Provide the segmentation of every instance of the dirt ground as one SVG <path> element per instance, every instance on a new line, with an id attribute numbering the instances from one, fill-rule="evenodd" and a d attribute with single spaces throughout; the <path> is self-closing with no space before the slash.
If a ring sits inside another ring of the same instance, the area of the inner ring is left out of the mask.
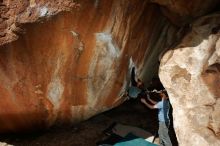
<path id="1" fill-rule="evenodd" d="M 9 144 L 17 146 L 96 146 L 96 142 L 103 140 L 107 137 L 103 132 L 109 126 L 114 122 L 138 127 L 143 129 L 154 134 L 158 130 L 157 114 L 157 110 L 151 110 L 147 108 L 138 100 L 131 100 L 124 103 L 116 108 L 98 115 L 78 124 L 72 125 L 57 125 L 53 127 L 46 131 L 42 132 L 28 134 L 12 135 L 0 135 L 0 141 Z M 171 140 L 174 146 L 178 146 L 176 139 L 174 131 L 171 124 L 170 134 Z"/>

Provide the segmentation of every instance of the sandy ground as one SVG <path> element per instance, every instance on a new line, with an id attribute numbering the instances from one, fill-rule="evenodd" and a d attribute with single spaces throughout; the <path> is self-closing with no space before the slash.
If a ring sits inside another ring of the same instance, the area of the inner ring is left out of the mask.
<path id="1" fill-rule="evenodd" d="M 158 130 L 157 114 L 157 110 L 151 110 L 147 108 L 141 103 L 137 99 L 132 101 L 128 101 L 116 108 L 98 115 L 78 124 L 72 125 L 57 125 L 53 127 L 46 131 L 42 132 L 28 134 L 12 135 L 0 135 L 0 141 L 9 144 L 17 146 L 96 146 L 96 142 L 103 140 L 107 137 L 103 132 L 103 131 L 114 122 L 138 127 L 143 129 L 154 134 Z M 176 141 L 175 133 L 171 126 L 170 134 L 173 145 L 176 146 L 178 145 Z"/>

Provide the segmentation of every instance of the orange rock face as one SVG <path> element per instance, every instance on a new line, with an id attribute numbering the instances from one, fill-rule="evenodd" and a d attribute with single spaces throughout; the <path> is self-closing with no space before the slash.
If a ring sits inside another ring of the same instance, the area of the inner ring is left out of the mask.
<path id="1" fill-rule="evenodd" d="M 21 27 L 21 25 L 26 23 L 35 22 L 44 17 L 48 17 L 57 14 L 58 12 L 71 10 L 71 8 L 77 8 L 79 5 L 75 3 L 70 0 L 64 0 L 66 1 L 60 0 L 56 0 L 52 1 L 46 0 L 24 0 L 20 1 L 8 0 L 1 0 L 0 3 L 0 45 L 16 40 L 18 37 L 17 33 L 21 32 L 23 31 Z"/>
<path id="2" fill-rule="evenodd" d="M 150 4 L 146 1 L 139 1 L 133 0 L 128 2 L 117 0 L 106 0 L 98 1 L 84 0 L 74 4 L 67 1 L 55 1 L 54 3 L 45 1 L 36 1 L 32 0 L 20 8 L 18 12 L 11 8 L 11 4 L 15 1 L 3 1 L 3 7 L 9 8 L 9 15 L 4 29 L 5 33 L 0 39 L 1 44 L 5 44 L 0 47 L 0 132 L 15 132 L 25 130 L 44 128 L 49 126 L 57 122 L 76 122 L 90 117 L 96 114 L 116 106 L 126 100 L 121 96 L 129 82 L 129 72 L 132 62 L 137 68 L 139 74 L 144 81 L 148 81 L 152 75 L 156 72 L 158 65 L 158 55 L 165 47 L 171 44 L 177 30 L 162 16 L 156 5 Z M 9 20 L 13 20 L 13 24 L 19 24 L 14 28 L 23 30 L 18 39 L 16 33 L 7 30 L 13 28 L 7 24 Z M 70 10 L 67 12 L 62 12 L 57 15 L 50 16 L 64 10 Z M 145 74 L 150 75 L 144 78 Z M 39 11 L 38 6 L 42 8 Z"/>
<path id="3" fill-rule="evenodd" d="M 187 3 L 185 1 L 153 0 L 149 1 L 145 0 L 82 0 L 73 2 L 72 0 L 28 0 L 19 1 L 9 0 L 0 0 L 0 118 L 0 133 L 24 131 L 37 129 L 46 128 L 58 122 L 78 122 L 99 113 L 114 107 L 126 100 L 122 95 L 129 83 L 131 65 L 136 66 L 139 77 L 147 84 L 153 75 L 157 73 L 159 64 L 158 59 L 164 51 L 175 46 L 186 31 L 185 27 L 179 30 L 173 25 L 182 26 L 191 21 L 195 18 L 210 12 L 217 7 L 220 1 L 216 0 L 203 2 L 197 0 Z M 212 94 L 216 96 L 220 94 L 218 89 L 219 85 L 219 64 L 212 64 L 203 75 L 202 79 Z M 207 124 L 215 133 L 219 138 L 219 102 L 216 102 L 212 116 L 214 122 Z M 177 131 L 179 141 L 184 145 L 185 137 L 192 126 L 187 125 L 190 120 L 186 119 L 184 130 Z M 185 78 L 187 81 L 192 78 L 186 71 L 176 67 L 174 80 L 186 74 Z M 179 104 L 173 104 L 174 111 L 178 111 L 178 106 L 186 102 L 185 98 L 181 98 Z M 183 94 L 182 87 L 176 90 L 176 86 L 172 83 L 169 90 L 180 91 L 179 95 Z M 175 127 L 181 129 L 182 125 L 181 120 L 178 126 L 178 119 Z M 165 85 L 169 83 L 167 80 L 170 76 L 162 80 Z M 197 91 L 196 85 L 192 83 L 192 87 L 196 87 L 192 92 Z M 172 104 L 176 98 L 170 96 Z M 188 109 L 184 109 L 182 113 L 188 113 Z M 173 71 L 167 71 L 167 76 Z M 181 55 L 176 57 L 177 60 L 181 58 Z M 211 112 L 205 111 L 206 116 Z M 198 125 L 197 123 L 193 122 L 193 126 Z M 208 30 L 205 25 L 203 30 Z M 203 23 L 209 23 L 209 19 Z M 167 16 L 172 23 L 168 22 Z M 163 61 L 164 65 L 169 62 Z M 201 103 L 202 100 L 195 100 Z M 187 61 L 186 66 L 190 66 Z M 169 69 L 169 65 L 164 69 Z M 180 83 L 185 84 L 185 80 Z M 191 107 L 193 102 L 189 102 Z M 176 112 L 175 115 L 182 112 Z M 183 59 L 180 62 L 184 63 Z"/>

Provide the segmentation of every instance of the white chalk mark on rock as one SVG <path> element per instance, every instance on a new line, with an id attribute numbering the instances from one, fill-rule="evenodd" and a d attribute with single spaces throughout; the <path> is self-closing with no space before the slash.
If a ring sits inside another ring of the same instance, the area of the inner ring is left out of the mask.
<path id="1" fill-rule="evenodd" d="M 48 12 L 48 8 L 47 7 L 44 7 L 40 8 L 40 17 L 42 17 L 46 16 Z"/>

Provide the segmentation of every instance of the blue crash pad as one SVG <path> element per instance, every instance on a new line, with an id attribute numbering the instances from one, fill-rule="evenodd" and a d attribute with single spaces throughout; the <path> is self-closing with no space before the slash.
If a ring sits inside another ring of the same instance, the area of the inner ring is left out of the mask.
<path id="1" fill-rule="evenodd" d="M 113 145 L 116 146 L 159 146 L 157 145 L 147 141 L 144 139 L 136 136 L 131 133 L 129 133 L 124 139 L 120 141 Z"/>

